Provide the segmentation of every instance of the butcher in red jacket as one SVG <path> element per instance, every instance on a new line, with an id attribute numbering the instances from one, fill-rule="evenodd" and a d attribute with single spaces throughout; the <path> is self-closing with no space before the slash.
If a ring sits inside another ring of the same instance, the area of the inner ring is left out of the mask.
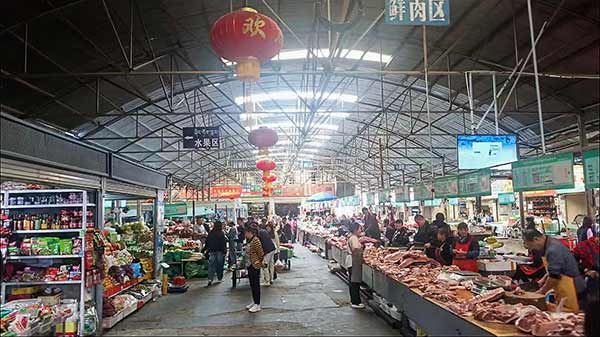
<path id="1" fill-rule="evenodd" d="M 479 256 L 480 252 L 478 241 L 469 234 L 468 224 L 462 222 L 458 224 L 458 238 L 455 239 L 453 250 L 454 255 L 453 264 L 457 266 L 462 270 L 466 271 L 479 272 L 477 264 L 477 257 Z"/>

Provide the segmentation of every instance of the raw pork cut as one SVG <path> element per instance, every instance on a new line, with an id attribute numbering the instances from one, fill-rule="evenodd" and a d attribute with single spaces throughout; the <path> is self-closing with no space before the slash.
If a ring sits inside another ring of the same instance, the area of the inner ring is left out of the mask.
<path id="1" fill-rule="evenodd" d="M 540 323 L 551 322 L 551 317 L 546 313 L 538 310 L 537 312 L 531 312 L 522 316 L 515 322 L 515 326 L 521 331 L 528 333 L 531 333 L 535 325 Z"/>

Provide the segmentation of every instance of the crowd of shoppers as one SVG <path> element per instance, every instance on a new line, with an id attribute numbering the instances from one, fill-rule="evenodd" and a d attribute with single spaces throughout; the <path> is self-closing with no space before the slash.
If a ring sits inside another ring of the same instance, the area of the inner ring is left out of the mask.
<path id="1" fill-rule="evenodd" d="M 204 243 L 202 250 L 208 258 L 208 287 L 222 282 L 226 260 L 230 270 L 238 269 L 238 257 L 244 254 L 246 265 L 241 267 L 246 268 L 252 294 L 253 302 L 246 308 L 253 313 L 261 311 L 260 302 L 260 287 L 270 287 L 277 277 L 275 266 L 279 258 L 280 247 L 281 243 L 294 243 L 297 233 L 297 220 L 284 217 L 275 217 L 271 219 L 237 218 L 235 223 L 231 221 L 225 225 L 220 221 L 207 221 L 199 216 L 193 225 L 194 232 Z"/>

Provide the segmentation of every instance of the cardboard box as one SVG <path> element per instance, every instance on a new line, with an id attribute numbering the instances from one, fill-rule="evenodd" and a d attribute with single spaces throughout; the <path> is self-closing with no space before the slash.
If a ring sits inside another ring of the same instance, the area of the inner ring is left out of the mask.
<path id="1" fill-rule="evenodd" d="M 508 272 L 513 271 L 517 268 L 514 263 L 510 261 L 490 260 L 480 261 L 477 262 L 479 270 L 487 272 Z"/>

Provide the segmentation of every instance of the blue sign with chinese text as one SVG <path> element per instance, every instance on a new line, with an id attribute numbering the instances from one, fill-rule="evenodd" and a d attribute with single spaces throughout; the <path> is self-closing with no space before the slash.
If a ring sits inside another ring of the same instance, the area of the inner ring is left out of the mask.
<path id="1" fill-rule="evenodd" d="M 386 0 L 385 19 L 385 23 L 399 25 L 415 25 L 438 26 L 447 26 L 450 22 L 450 0 Z"/>

